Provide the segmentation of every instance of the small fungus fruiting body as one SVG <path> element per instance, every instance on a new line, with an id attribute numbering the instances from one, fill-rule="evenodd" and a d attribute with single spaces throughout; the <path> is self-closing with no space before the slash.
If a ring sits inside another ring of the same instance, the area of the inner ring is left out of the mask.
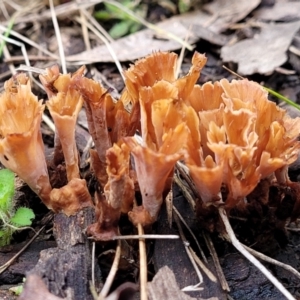
<path id="1" fill-rule="evenodd" d="M 44 146 L 41 135 L 40 126 L 44 105 L 32 93 L 29 79 L 22 73 L 8 80 L 5 84 L 5 91 L 0 97 L 0 162 L 7 168 L 18 174 L 44 202 L 49 209 L 51 207 L 49 196 L 51 189 L 44 152 Z"/>

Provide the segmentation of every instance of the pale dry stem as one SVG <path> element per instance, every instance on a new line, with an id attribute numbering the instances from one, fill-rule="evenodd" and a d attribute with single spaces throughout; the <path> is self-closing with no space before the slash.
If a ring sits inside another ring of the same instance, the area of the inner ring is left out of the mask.
<path id="1" fill-rule="evenodd" d="M 218 256 L 215 249 L 212 241 L 210 237 L 207 233 L 203 232 L 202 234 L 205 240 L 207 246 L 213 259 L 214 263 L 218 278 L 220 282 L 221 286 L 223 290 L 229 292 L 230 290 L 229 286 L 226 279 L 219 261 Z"/>
<path id="2" fill-rule="evenodd" d="M 117 272 L 120 259 L 121 255 L 121 243 L 119 240 L 117 246 L 115 253 L 115 257 L 109 273 L 109 275 L 108 275 L 104 285 L 99 295 L 98 300 L 104 299 L 108 294 L 111 287 L 114 279 Z"/>
<path id="3" fill-rule="evenodd" d="M 181 221 L 185 226 L 193 238 L 195 242 L 202 257 L 202 259 L 206 262 L 204 263 L 208 263 L 207 259 L 197 239 L 193 232 L 179 212 L 175 206 L 173 204 L 173 209 L 174 211 L 177 215 Z"/>
<path id="4" fill-rule="evenodd" d="M 199 282 L 197 285 L 184 288 L 185 291 L 198 290 L 200 290 L 199 285 L 202 284 L 203 280 L 203 277 L 197 265 L 191 252 L 190 244 L 189 243 L 185 236 L 180 223 L 180 220 L 177 215 L 174 215 L 174 219 L 178 228 L 180 236 L 187 254 L 196 273 L 198 277 L 199 281 Z"/>
<path id="5" fill-rule="evenodd" d="M 63 74 L 67 74 L 66 62 L 64 50 L 60 32 L 59 24 L 58 23 L 54 8 L 53 0 L 49 0 L 50 7 L 52 19 L 53 26 L 55 31 L 56 38 L 57 40 L 59 53 L 61 65 L 63 73 Z"/>
<path id="6" fill-rule="evenodd" d="M 145 239 L 139 239 L 139 247 L 140 267 L 140 299 L 142 300 L 146 300 L 148 299 L 147 294 L 147 265 L 146 246 Z M 144 230 L 141 224 L 138 224 L 137 226 L 139 235 L 143 235 L 144 234 Z"/>

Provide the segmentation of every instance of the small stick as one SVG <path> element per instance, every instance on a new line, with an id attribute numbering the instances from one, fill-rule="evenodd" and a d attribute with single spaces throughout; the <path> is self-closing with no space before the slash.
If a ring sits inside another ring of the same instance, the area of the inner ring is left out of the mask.
<path id="1" fill-rule="evenodd" d="M 108 295 L 110 289 L 117 271 L 121 255 L 121 242 L 119 241 L 116 249 L 115 256 L 113 263 L 108 276 L 102 289 L 99 295 L 98 300 L 103 299 Z"/>
<path id="2" fill-rule="evenodd" d="M 121 65 L 119 61 L 115 52 L 107 39 L 90 23 L 88 22 L 86 22 L 86 24 L 87 28 L 93 32 L 106 46 L 113 59 L 120 74 L 123 80 L 124 82 L 125 80 L 125 78 L 123 74 L 123 70 Z M 75 20 L 79 23 L 81 24 L 81 19 L 77 17 L 75 17 Z"/>
<path id="3" fill-rule="evenodd" d="M 96 243 L 94 241 L 92 244 L 92 271 L 91 269 L 92 273 L 92 284 L 95 288 L 95 250 L 96 246 L 95 248 Z"/>
<path id="4" fill-rule="evenodd" d="M 177 235 L 166 235 L 148 234 L 140 234 L 136 235 L 131 235 L 115 236 L 111 239 L 114 240 L 119 240 L 136 239 L 177 239 L 180 237 Z"/>
<path id="5" fill-rule="evenodd" d="M 67 74 L 67 72 L 65 56 L 63 45 L 61 37 L 60 29 L 58 23 L 54 8 L 53 0 L 49 0 L 50 9 L 54 28 L 57 40 L 59 53 L 63 74 Z"/>
<path id="6" fill-rule="evenodd" d="M 206 274 L 209 279 L 214 282 L 217 282 L 217 278 L 215 276 L 205 265 L 200 259 L 197 254 L 192 250 L 194 249 L 190 249 L 191 255 L 192 253 L 193 258 L 198 265 Z"/>
<path id="7" fill-rule="evenodd" d="M 174 215 L 174 219 L 178 228 L 180 236 L 187 254 L 196 273 L 198 277 L 199 281 L 199 283 L 194 287 L 198 287 L 203 281 L 203 277 L 197 265 L 191 252 L 190 245 L 184 234 L 180 221 L 179 217 L 176 215 Z"/>
<path id="8" fill-rule="evenodd" d="M 253 255 L 248 252 L 238 240 L 235 235 L 233 230 L 229 222 L 226 211 L 225 211 L 224 207 L 219 207 L 219 214 L 225 226 L 228 235 L 234 247 L 243 255 L 255 266 L 271 281 L 274 285 L 287 299 L 291 300 L 295 300 L 295 299 L 290 293 L 277 279 L 277 278 L 268 271 L 265 266 L 260 263 Z"/>
<path id="9" fill-rule="evenodd" d="M 171 188 L 168 194 L 165 199 L 167 214 L 168 223 L 170 228 L 172 227 L 172 222 L 173 206 L 173 188 L 171 185 Z"/>
<path id="10" fill-rule="evenodd" d="M 147 265 L 146 248 L 145 239 L 139 239 L 139 245 L 140 265 L 140 299 L 143 300 L 147 300 Z M 141 224 L 138 224 L 137 229 L 138 227 L 138 233 L 139 235 L 143 235 L 145 233 Z"/>
<path id="11" fill-rule="evenodd" d="M 192 230 L 185 221 L 184 219 L 179 212 L 175 206 L 173 206 L 173 209 L 174 211 L 177 215 L 181 221 L 185 226 L 193 238 L 195 242 L 202 257 L 202 259 L 206 262 L 204 263 L 208 263 L 207 259 L 197 239 Z"/>
<path id="12" fill-rule="evenodd" d="M 202 233 L 205 240 L 207 246 L 213 259 L 217 274 L 219 280 L 221 284 L 222 289 L 229 292 L 230 290 L 229 286 L 226 279 L 219 261 L 218 256 L 215 249 L 210 237 L 209 236 L 207 233 L 204 232 Z"/>

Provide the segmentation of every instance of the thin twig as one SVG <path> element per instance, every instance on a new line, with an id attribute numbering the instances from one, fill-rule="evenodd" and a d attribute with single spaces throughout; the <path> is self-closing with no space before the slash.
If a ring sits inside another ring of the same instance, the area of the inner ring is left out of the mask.
<path id="1" fill-rule="evenodd" d="M 61 65 L 63 73 L 63 74 L 67 74 L 66 62 L 64 50 L 62 41 L 61 36 L 60 30 L 55 12 L 54 7 L 53 0 L 49 0 L 50 10 L 51 10 L 52 20 L 54 28 L 57 41 Z"/>
<path id="2" fill-rule="evenodd" d="M 177 63 L 176 73 L 174 74 L 176 74 L 176 78 L 180 77 L 179 76 L 182 65 L 183 60 L 185 51 L 186 49 L 185 45 L 183 45 L 181 49 L 179 57 Z M 191 33 L 191 26 L 189 26 L 189 28 L 186 37 L 185 35 L 185 40 L 184 40 L 187 44 L 188 40 L 188 39 Z"/>
<path id="3" fill-rule="evenodd" d="M 88 29 L 86 25 L 87 21 L 86 15 L 84 13 L 85 9 L 79 9 L 80 16 L 81 22 L 82 33 L 85 46 L 86 50 L 90 50 L 91 48 L 91 46 L 89 38 Z M 77 3 L 80 3 L 81 0 L 76 0 Z"/>
<path id="4" fill-rule="evenodd" d="M 92 244 L 92 285 L 95 286 L 95 250 L 96 246 L 95 248 L 96 243 L 94 241 Z"/>
<path id="5" fill-rule="evenodd" d="M 10 31 L 10 36 L 13 36 L 19 39 L 25 43 L 31 46 L 48 55 L 54 59 L 57 60 L 58 58 L 58 56 L 52 53 L 26 37 L 17 32 L 13 30 Z M 0 30 L 6 31 L 6 27 L 0 24 Z"/>
<path id="6" fill-rule="evenodd" d="M 89 20 L 92 25 L 109 41 L 111 44 L 114 41 L 107 31 L 100 25 L 90 13 L 85 10 L 82 10 L 82 11 L 86 18 L 86 20 Z"/>
<path id="7" fill-rule="evenodd" d="M 146 248 L 145 239 L 139 239 L 139 246 L 140 266 L 140 299 L 143 300 L 147 300 L 147 263 Z M 144 231 L 142 225 L 140 224 L 139 223 L 137 227 L 138 229 L 138 234 L 140 235 L 144 235 Z"/>
<path id="8" fill-rule="evenodd" d="M 206 274 L 209 279 L 214 282 L 217 282 L 217 278 L 215 276 L 205 265 L 200 259 L 197 254 L 192 250 L 194 249 L 190 249 L 191 255 L 192 253 L 193 258 L 198 265 Z"/>
<path id="9" fill-rule="evenodd" d="M 298 228 L 286 227 L 287 230 L 295 232 L 300 232 L 300 228 Z"/>
<path id="10" fill-rule="evenodd" d="M 172 223 L 173 201 L 173 189 L 171 184 L 171 188 L 168 194 L 165 199 L 167 215 L 168 223 L 170 228 L 172 227 Z"/>
<path id="11" fill-rule="evenodd" d="M 57 58 L 49 57 L 50 56 L 34 55 L 28 55 L 28 57 L 30 60 L 31 61 L 47 61 L 45 62 L 52 61 L 57 61 Z M 16 55 L 17 56 L 12 56 L 8 58 L 5 58 L 4 61 L 6 63 L 16 63 L 23 62 L 25 57 Z"/>
<path id="12" fill-rule="evenodd" d="M 199 287 L 197 286 L 203 282 L 203 277 L 191 253 L 190 249 L 190 245 L 184 234 L 182 227 L 180 223 L 180 220 L 177 215 L 174 215 L 174 219 L 178 228 L 180 236 L 187 254 L 196 273 L 198 277 L 199 281 L 199 283 L 195 286 L 193 287 L 197 288 Z"/>
<path id="13" fill-rule="evenodd" d="M 44 113 L 43 112 L 42 119 L 45 123 L 46 124 L 48 125 L 51 130 L 55 133 L 55 125 L 49 117 Z"/>
<path id="14" fill-rule="evenodd" d="M 117 271 L 121 255 L 121 243 L 119 240 L 115 253 L 115 257 L 109 273 L 109 274 L 101 291 L 98 298 L 99 300 L 105 298 L 108 294 L 112 284 Z"/>
<path id="15" fill-rule="evenodd" d="M 114 61 L 123 80 L 124 82 L 125 78 L 123 74 L 123 70 L 121 65 L 118 59 L 116 54 L 110 44 L 108 40 L 95 28 L 92 24 L 87 22 L 86 25 L 96 36 L 100 38 L 100 39 L 106 46 Z M 77 17 L 75 17 L 75 19 L 77 22 L 81 24 L 81 19 Z"/>
<path id="16" fill-rule="evenodd" d="M 199 198 L 199 195 L 197 190 L 193 182 L 190 177 L 188 172 L 188 168 L 182 163 L 179 160 L 176 164 L 176 168 L 179 172 L 180 174 L 185 180 L 195 196 L 195 197 Z"/>
<path id="17" fill-rule="evenodd" d="M 173 209 L 174 211 L 180 219 L 181 221 L 185 226 L 193 238 L 195 242 L 202 257 L 202 259 L 206 262 L 204 263 L 208 263 L 207 259 L 197 239 L 193 232 L 179 212 L 175 206 L 173 206 Z"/>
<path id="18" fill-rule="evenodd" d="M 177 239 L 180 237 L 177 235 L 166 235 L 148 234 L 140 234 L 136 235 L 132 235 L 116 236 L 115 236 L 111 239 L 114 240 L 121 240 L 138 239 Z"/>
<path id="19" fill-rule="evenodd" d="M 221 284 L 222 289 L 225 291 L 229 292 L 230 290 L 229 286 L 226 279 L 219 261 L 218 256 L 215 249 L 210 237 L 206 232 L 203 232 L 202 234 L 205 240 L 207 246 L 209 250 L 211 255 L 214 262 L 215 267 L 218 278 Z"/>
<path id="20" fill-rule="evenodd" d="M 285 287 L 278 281 L 276 277 L 267 270 L 265 266 L 260 263 L 253 255 L 248 252 L 238 240 L 235 235 L 233 230 L 229 222 L 226 211 L 225 210 L 223 206 L 219 207 L 219 214 L 223 222 L 226 229 L 226 231 L 234 247 L 243 255 L 255 266 L 271 281 L 274 285 L 287 299 L 291 300 L 295 300 L 295 299 Z"/>

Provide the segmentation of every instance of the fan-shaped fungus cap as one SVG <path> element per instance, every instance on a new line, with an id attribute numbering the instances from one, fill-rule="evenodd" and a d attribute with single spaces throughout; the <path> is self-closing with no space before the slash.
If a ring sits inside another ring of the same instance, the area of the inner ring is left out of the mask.
<path id="1" fill-rule="evenodd" d="M 49 199 L 49 194 L 51 190 L 44 153 L 44 147 L 40 130 L 41 119 L 44 108 L 42 101 L 38 101 L 37 97 L 32 94 L 29 79 L 23 74 L 19 74 L 14 77 L 5 83 L 5 91 L 0 97 L 0 160 L 3 165 L 14 172 L 27 183 L 34 192 L 38 194 L 47 207 L 52 208 Z"/>
<path id="2" fill-rule="evenodd" d="M 71 85 L 74 78 L 83 77 L 84 67 L 82 67 L 72 75 L 70 74 L 63 75 L 58 73 L 59 72 L 57 66 L 55 66 L 50 69 L 47 69 L 47 75 L 40 75 L 40 78 L 47 92 L 50 97 L 47 103 L 47 106 L 54 121 L 56 128 L 56 136 L 59 140 L 62 148 L 66 165 L 67 176 L 69 181 L 74 178 L 80 178 L 78 163 L 78 153 L 75 140 L 75 128 L 78 115 L 83 103 L 83 100 L 79 92 Z"/>
<path id="3" fill-rule="evenodd" d="M 177 56 L 175 53 L 163 52 L 158 52 L 150 55 L 145 58 L 139 60 L 132 66 L 128 70 L 124 72 L 126 89 L 131 96 L 136 102 L 139 98 L 139 93 L 142 88 L 147 87 L 152 87 L 156 83 L 160 81 L 165 81 L 173 84 L 178 90 L 178 99 L 185 99 L 190 95 L 199 76 L 201 70 L 205 64 L 207 59 L 206 59 L 205 55 L 195 52 L 192 59 L 192 67 L 187 75 L 179 79 L 176 78 Z"/>
<path id="4" fill-rule="evenodd" d="M 157 81 L 164 80 L 170 82 L 174 82 L 176 78 L 175 76 L 176 70 L 177 54 L 173 53 L 165 52 L 156 52 L 144 58 L 139 60 L 126 71 L 124 72 L 126 89 L 128 90 L 128 92 L 134 100 L 134 101 L 138 101 L 139 97 L 139 92 L 142 87 L 150 87 L 154 85 Z"/>
<path id="5" fill-rule="evenodd" d="M 130 137 L 124 138 L 125 143 L 128 145 L 134 158 L 136 171 L 140 190 L 142 195 L 143 206 L 134 208 L 132 212 L 129 212 L 129 216 L 131 220 L 135 225 L 140 223 L 144 226 L 151 224 L 156 221 L 163 200 L 162 196 L 167 180 L 170 176 L 176 162 L 178 160 L 182 157 L 182 152 L 180 152 L 182 145 L 186 144 L 188 136 L 188 130 L 185 124 L 181 123 L 174 130 L 170 129 L 169 132 L 164 135 L 162 146 L 156 151 L 144 146 L 139 145 L 134 138 Z"/>

